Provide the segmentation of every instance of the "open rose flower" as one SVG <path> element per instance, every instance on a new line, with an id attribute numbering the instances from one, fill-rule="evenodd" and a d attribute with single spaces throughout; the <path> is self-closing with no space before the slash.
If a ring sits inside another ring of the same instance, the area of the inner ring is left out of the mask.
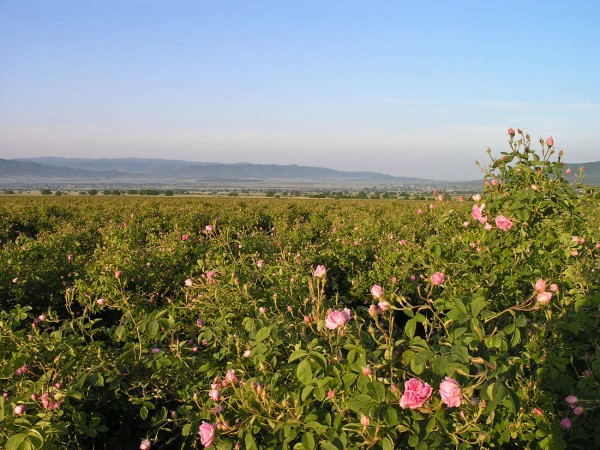
<path id="1" fill-rule="evenodd" d="M 502 231 L 506 231 L 510 229 L 513 225 L 512 221 L 502 215 L 501 215 L 497 217 L 496 216 L 495 222 L 497 227 L 501 229 Z"/>
<path id="2" fill-rule="evenodd" d="M 400 406 L 405 409 L 407 408 L 414 409 L 421 407 L 432 394 L 432 389 L 430 385 L 415 378 L 412 378 L 405 383 L 405 390 L 400 400 Z"/>
<path id="3" fill-rule="evenodd" d="M 459 407 L 462 402 L 462 396 L 461 389 L 457 382 L 453 378 L 449 377 L 445 377 L 444 381 L 440 382 L 440 387 L 439 389 L 442 400 L 448 407 Z"/>
<path id="4" fill-rule="evenodd" d="M 444 274 L 440 272 L 435 272 L 431 277 L 431 281 L 433 285 L 440 285 L 444 283 L 444 278 L 445 278 Z"/>
<path id="5" fill-rule="evenodd" d="M 351 313 L 349 309 L 345 308 L 344 310 L 336 310 L 331 312 L 328 316 L 326 320 L 326 325 L 328 329 L 334 330 L 340 327 L 344 327 L 346 323 L 351 319 Z"/>
<path id="6" fill-rule="evenodd" d="M 199 432 L 201 443 L 204 447 L 210 447 L 214 441 L 216 428 L 216 424 L 211 424 L 203 421 L 199 427 Z"/>
<path id="7" fill-rule="evenodd" d="M 547 283 L 546 282 L 544 279 L 539 279 L 535 284 L 534 288 L 536 292 L 540 293 L 545 291 Z"/>
<path id="8" fill-rule="evenodd" d="M 552 293 L 544 291 L 537 294 L 537 298 L 536 299 L 539 304 L 544 305 L 545 305 L 550 302 L 550 301 L 552 297 Z"/>
<path id="9" fill-rule="evenodd" d="M 482 223 L 486 223 L 487 221 L 487 217 L 483 215 L 483 211 L 485 207 L 485 203 L 480 206 L 476 205 L 473 205 L 472 210 L 472 217 Z"/>

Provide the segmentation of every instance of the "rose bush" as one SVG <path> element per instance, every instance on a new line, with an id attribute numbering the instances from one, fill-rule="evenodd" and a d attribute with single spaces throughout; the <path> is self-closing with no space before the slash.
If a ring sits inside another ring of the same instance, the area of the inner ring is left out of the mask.
<path id="1" fill-rule="evenodd" d="M 508 130 L 510 149 L 484 169 L 484 188 L 472 205 L 466 202 L 385 202 L 319 203 L 319 209 L 302 202 L 242 201 L 229 199 L 120 202 L 117 208 L 103 198 L 32 208 L 7 207 L 0 230 L 3 245 L 0 326 L 0 390 L 0 445 L 9 448 L 115 448 L 124 444 L 146 448 L 329 448 L 599 448 L 597 429 L 600 392 L 598 265 L 598 204 L 592 192 L 579 191 L 565 179 L 561 153 L 556 154 L 553 141 L 541 139 L 541 152 L 533 151 L 528 134 Z"/>

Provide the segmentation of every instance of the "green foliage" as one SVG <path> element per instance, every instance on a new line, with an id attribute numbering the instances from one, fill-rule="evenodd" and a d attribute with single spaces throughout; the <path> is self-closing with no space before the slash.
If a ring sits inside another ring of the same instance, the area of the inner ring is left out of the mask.
<path id="1" fill-rule="evenodd" d="M 485 188 L 475 205 L 439 196 L 434 204 L 394 200 L 317 200 L 137 198 L 125 197 L 1 198 L 0 353 L 0 422 L 0 446 L 11 449 L 136 447 L 147 437 L 160 448 L 200 448 L 199 425 L 204 422 L 216 425 L 215 448 L 331 449 L 354 448 L 599 448 L 600 396 L 598 241 L 599 207 L 591 192 L 579 194 L 563 175 L 562 156 L 542 142 L 541 154 L 531 150 L 529 137 L 521 133 L 485 171 Z M 409 395 L 415 382 L 427 392 L 419 403 Z M 454 404 L 441 394 L 454 386 Z M 326 266 L 326 273 L 314 272 L 318 265 Z"/>

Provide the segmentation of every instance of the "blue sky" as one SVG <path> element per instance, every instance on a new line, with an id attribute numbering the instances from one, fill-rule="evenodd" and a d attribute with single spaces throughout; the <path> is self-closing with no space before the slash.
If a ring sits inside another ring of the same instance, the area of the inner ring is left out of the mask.
<path id="1" fill-rule="evenodd" d="M 552 135 L 570 163 L 600 160 L 600 1 L 459 1 L 245 0 L 0 0 L 0 158 L 44 156 L 89 157 L 149 157 L 200 161 L 299 164 L 347 170 L 370 170 L 396 175 L 451 179 L 480 178 L 475 159 L 486 160 L 488 146 L 497 153 L 506 149 L 507 127 L 523 128 L 536 138 Z"/>

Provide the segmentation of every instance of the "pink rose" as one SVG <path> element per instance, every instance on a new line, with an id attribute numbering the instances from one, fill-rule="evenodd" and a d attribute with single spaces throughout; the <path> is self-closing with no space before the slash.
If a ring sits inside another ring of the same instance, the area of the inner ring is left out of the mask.
<path id="1" fill-rule="evenodd" d="M 584 408 L 580 406 L 576 406 L 578 407 L 573 408 L 573 411 L 575 415 L 579 416 L 583 414 L 584 410 Z"/>
<path id="2" fill-rule="evenodd" d="M 541 292 L 537 294 L 537 299 L 536 297 L 537 302 L 541 304 L 542 305 L 546 305 L 550 301 L 552 297 L 552 293 L 548 292 L 544 291 L 546 292 Z"/>
<path id="3" fill-rule="evenodd" d="M 539 293 L 545 291 L 547 282 L 543 279 L 539 279 L 535 284 L 534 289 Z"/>
<path id="4" fill-rule="evenodd" d="M 565 401 L 571 406 L 575 405 L 577 403 L 578 399 L 577 397 L 573 395 L 570 395 L 565 398 Z"/>
<path id="5" fill-rule="evenodd" d="M 257 263 L 257 267 L 259 268 L 261 268 L 265 265 L 264 264 L 263 260 L 258 260 Z"/>
<path id="6" fill-rule="evenodd" d="M 185 284 L 187 287 L 191 287 L 193 284 L 193 280 L 189 278 L 185 280 Z"/>
<path id="7" fill-rule="evenodd" d="M 546 144 L 548 147 L 552 147 L 554 145 L 554 141 L 552 136 L 551 136 L 547 139 Z"/>
<path id="8" fill-rule="evenodd" d="M 215 401 L 219 401 L 220 399 L 220 391 L 217 389 L 211 389 L 208 395 L 211 400 Z"/>
<path id="9" fill-rule="evenodd" d="M 351 313 L 349 309 L 345 308 L 344 310 L 336 310 L 331 312 L 328 316 L 326 320 L 326 327 L 332 330 L 336 329 L 340 327 L 344 327 L 346 323 L 351 319 Z"/>
<path id="10" fill-rule="evenodd" d="M 205 228 L 206 232 L 207 232 L 211 233 L 210 232 L 214 231 L 214 226 L 212 225 L 206 225 Z"/>
<path id="11" fill-rule="evenodd" d="M 380 311 L 386 311 L 389 309 L 390 305 L 387 301 L 382 301 L 378 303 L 378 307 Z"/>
<path id="12" fill-rule="evenodd" d="M 459 407 L 462 402 L 462 395 L 460 387 L 454 379 L 450 377 L 445 377 L 444 381 L 441 382 L 439 389 L 442 400 L 448 407 Z"/>
<path id="13" fill-rule="evenodd" d="M 16 406 L 15 406 L 14 410 L 14 414 L 17 415 L 21 416 L 22 415 L 25 413 L 25 406 L 21 404 Z"/>
<path id="14" fill-rule="evenodd" d="M 373 285 L 371 289 L 371 293 L 375 299 L 379 299 L 383 294 L 383 289 L 378 285 Z"/>
<path id="15" fill-rule="evenodd" d="M 313 276 L 319 278 L 323 277 L 326 273 L 326 269 L 325 266 L 321 265 L 318 265 L 316 269 L 314 271 Z"/>
<path id="16" fill-rule="evenodd" d="M 486 225 L 484 227 L 485 230 L 488 231 L 492 229 L 493 228 L 491 224 L 490 223 L 486 223 Z"/>
<path id="17" fill-rule="evenodd" d="M 480 206 L 476 205 L 473 205 L 472 210 L 472 217 L 482 223 L 484 223 L 487 221 L 487 217 L 483 216 L 483 211 L 485 207 L 485 203 Z"/>
<path id="18" fill-rule="evenodd" d="M 476 202 L 477 202 L 481 201 L 482 197 L 480 194 L 474 194 L 472 197 L 472 199 Z"/>
<path id="19" fill-rule="evenodd" d="M 370 424 L 370 420 L 369 416 L 363 414 L 360 420 L 361 423 L 364 427 L 368 427 Z"/>
<path id="20" fill-rule="evenodd" d="M 509 128 L 508 131 L 508 133 L 511 138 L 515 136 L 515 130 L 511 128 Z"/>
<path id="21" fill-rule="evenodd" d="M 414 409 L 421 407 L 432 394 L 432 389 L 430 385 L 415 378 L 412 378 L 405 383 L 405 390 L 400 400 L 400 406 L 405 409 L 407 408 Z"/>
<path id="22" fill-rule="evenodd" d="M 444 283 L 444 278 L 445 278 L 444 274 L 440 272 L 435 272 L 431 277 L 431 281 L 433 285 L 440 285 Z"/>
<path id="23" fill-rule="evenodd" d="M 566 430 L 571 428 L 571 421 L 567 418 L 565 418 L 561 420 L 560 425 L 562 428 Z"/>
<path id="24" fill-rule="evenodd" d="M 553 292 L 558 292 L 559 288 L 557 284 L 554 283 L 550 285 L 550 291 Z"/>
<path id="25" fill-rule="evenodd" d="M 225 377 L 225 381 L 229 384 L 231 384 L 238 380 L 235 374 L 235 370 L 231 369 L 233 370 L 228 370 Z"/>
<path id="26" fill-rule="evenodd" d="M 147 439 L 143 439 L 139 447 L 140 449 L 141 450 L 149 450 L 151 447 L 151 441 Z"/>
<path id="27" fill-rule="evenodd" d="M 567 168 L 566 170 L 566 174 L 568 175 L 572 173 L 572 169 L 571 168 Z"/>
<path id="28" fill-rule="evenodd" d="M 199 432 L 201 443 L 204 447 L 210 447 L 214 441 L 216 428 L 216 424 L 211 424 L 203 421 L 199 428 Z"/>
<path id="29" fill-rule="evenodd" d="M 502 231 L 506 231 L 510 229 L 513 225 L 512 221 L 502 215 L 499 215 L 495 220 L 496 226 L 502 230 Z"/>

